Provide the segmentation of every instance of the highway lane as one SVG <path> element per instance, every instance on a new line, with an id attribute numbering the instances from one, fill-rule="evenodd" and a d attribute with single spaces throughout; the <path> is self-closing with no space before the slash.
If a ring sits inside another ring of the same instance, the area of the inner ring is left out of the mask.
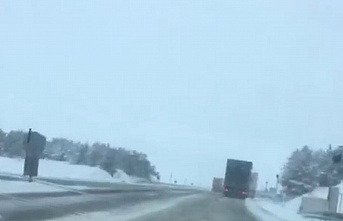
<path id="1" fill-rule="evenodd" d="M 87 194 L 75 196 L 48 197 L 31 199 L 19 198 L 11 198 L 13 199 L 0 200 L 0 221 L 20 221 L 43 220 L 74 214 L 85 213 L 97 211 L 101 211 L 130 206 L 136 204 L 153 200 L 160 200 L 179 197 L 191 194 L 194 194 L 192 192 L 180 191 L 148 191 L 144 192 L 133 192 L 101 194 Z"/>
<path id="2" fill-rule="evenodd" d="M 173 199 L 161 200 L 160 199 L 153 201 L 145 202 L 140 205 L 131 206 L 119 208 L 115 210 L 111 210 L 104 212 L 96 213 L 89 213 L 65 217 L 52 220 L 50 221 L 96 221 L 100 220 L 105 221 L 231 221 L 258 221 L 250 212 L 245 205 L 244 201 L 235 199 L 225 198 L 218 194 L 207 193 L 203 192 L 183 197 Z"/>
<path id="3" fill-rule="evenodd" d="M 20 193 L 0 195 L 0 214 L 2 217 L 1 221 L 16 221 L 45 220 L 62 216 L 87 214 L 99 211 L 109 211 L 116 209 L 122 211 L 130 207 L 147 202 L 162 202 L 167 199 L 179 198 L 184 196 L 197 194 L 196 199 L 190 199 L 180 202 L 175 205 L 159 211 L 142 215 L 131 220 L 134 221 L 156 221 L 160 220 L 167 221 L 194 221 L 219 221 L 223 220 L 246 221 L 254 221 L 256 220 L 245 206 L 244 201 L 227 198 L 223 198 L 221 194 L 207 193 L 198 190 L 182 189 L 175 190 L 175 187 L 165 186 L 154 186 L 118 184 L 114 183 L 107 186 L 107 188 L 96 188 L 100 186 L 105 187 L 104 183 L 86 182 L 91 189 L 85 190 L 75 190 L 66 187 L 66 191 L 46 193 Z M 57 182 L 64 182 L 64 180 L 57 180 Z M 58 185 L 55 182 L 50 185 Z"/>
<path id="4" fill-rule="evenodd" d="M 234 199 L 224 197 L 220 194 L 206 193 L 208 194 L 204 194 L 200 197 L 184 201 L 172 207 L 153 213 L 136 218 L 129 221 L 230 221 L 228 220 L 237 221 L 257 221 L 256 217 L 253 216 L 246 207 L 244 200 Z"/>

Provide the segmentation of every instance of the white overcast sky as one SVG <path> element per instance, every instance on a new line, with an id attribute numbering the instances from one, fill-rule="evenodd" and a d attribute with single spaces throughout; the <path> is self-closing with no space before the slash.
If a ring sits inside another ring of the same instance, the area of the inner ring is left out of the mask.
<path id="1" fill-rule="evenodd" d="M 168 181 L 170 172 L 181 181 L 187 178 L 199 185 L 209 185 L 213 176 L 223 176 L 226 158 L 239 158 L 252 160 L 256 171 L 260 172 L 260 183 L 272 182 L 291 151 L 306 144 L 316 148 L 343 144 L 343 1 L 303 0 L 257 0 L 253 1 L 239 0 L 169 0 L 134 0 L 54 0 L 0 0 L 0 128 L 5 130 L 33 128 L 49 137 L 63 137 L 85 142 L 100 141 L 145 152 L 161 173 L 163 180 Z"/>

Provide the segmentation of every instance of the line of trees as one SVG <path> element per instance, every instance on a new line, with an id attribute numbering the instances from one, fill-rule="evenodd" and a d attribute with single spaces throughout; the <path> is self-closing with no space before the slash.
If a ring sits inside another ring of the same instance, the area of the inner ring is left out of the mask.
<path id="1" fill-rule="evenodd" d="M 122 148 L 118 148 L 112 147 L 108 144 L 100 143 L 98 142 L 91 144 L 76 142 L 63 138 L 53 138 L 52 140 L 48 140 L 43 153 L 41 157 L 47 159 L 63 161 L 67 161 L 73 164 L 97 166 L 108 172 L 112 177 L 118 168 L 130 175 L 145 178 L 149 180 L 153 177 L 159 178 L 159 174 L 149 160 L 146 154 Z M 23 144 L 25 132 L 21 131 L 11 131 L 7 133 L 0 129 L 0 156 L 13 157 L 24 157 L 25 153 L 23 148 Z"/>
<path id="2" fill-rule="evenodd" d="M 331 145 L 326 150 L 320 149 L 313 150 L 309 146 L 305 146 L 301 148 L 294 151 L 288 159 L 284 167 L 282 172 L 281 183 L 285 190 L 287 195 L 295 196 L 303 194 L 312 191 L 315 187 L 320 186 L 334 186 L 339 184 L 343 178 L 343 163 L 339 162 L 334 164 L 333 157 L 338 156 L 343 153 L 343 148 L 341 147 L 332 148 Z"/>

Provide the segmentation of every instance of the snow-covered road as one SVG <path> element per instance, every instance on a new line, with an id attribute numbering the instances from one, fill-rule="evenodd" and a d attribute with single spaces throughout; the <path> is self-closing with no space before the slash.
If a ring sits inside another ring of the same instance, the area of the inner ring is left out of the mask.
<path id="1" fill-rule="evenodd" d="M 86 190 L 79 190 L 85 193 L 71 196 L 61 196 L 49 197 L 50 196 L 24 198 L 16 197 L 10 200 L 0 198 L 0 214 L 2 217 L 1 221 L 21 220 L 25 221 L 34 220 L 71 221 L 95 221 L 99 220 L 110 221 L 194 221 L 225 221 L 229 220 L 240 221 L 301 221 L 306 220 L 288 207 L 273 203 L 268 200 L 255 199 L 255 200 L 248 199 L 245 201 L 223 197 L 222 195 L 209 192 L 191 191 L 172 191 L 172 190 L 140 192 L 113 193 L 97 194 L 87 193 Z"/>
<path id="2" fill-rule="evenodd" d="M 226 221 L 230 220 L 235 221 L 257 221 L 256 217 L 249 211 L 245 205 L 244 201 L 236 199 L 232 199 L 224 197 L 220 194 L 215 194 L 207 192 L 209 193 L 200 193 L 195 195 L 178 197 L 179 198 L 168 199 L 146 202 L 123 208 L 104 212 L 99 212 L 68 216 L 63 218 L 53 219 L 53 221 L 72 221 L 76 220 L 81 221 L 94 221 L 98 220 L 109 221 L 184 221 Z"/>
<path id="3" fill-rule="evenodd" d="M 106 211 L 120 208 L 121 211 L 125 211 L 125 208 L 135 205 L 152 201 L 160 201 L 174 199 L 187 196 L 194 194 L 194 192 L 174 191 L 157 191 L 151 192 L 129 192 L 123 193 L 91 194 L 86 193 L 82 195 L 72 196 L 48 197 L 31 198 L 27 199 L 18 197 L 10 199 L 4 199 L 0 200 L 0 214 L 2 218 L 1 221 L 5 221 L 16 220 L 16 221 L 43 220 L 74 214 L 86 213 L 98 211 Z"/>

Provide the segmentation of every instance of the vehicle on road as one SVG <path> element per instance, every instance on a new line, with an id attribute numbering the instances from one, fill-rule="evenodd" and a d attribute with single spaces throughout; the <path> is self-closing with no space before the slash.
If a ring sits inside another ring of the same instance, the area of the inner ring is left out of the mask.
<path id="1" fill-rule="evenodd" d="M 258 177 L 258 173 L 256 172 L 252 172 L 250 177 L 249 186 L 249 190 L 248 197 L 253 198 L 255 197 L 257 187 Z"/>
<path id="2" fill-rule="evenodd" d="M 224 183 L 224 196 L 228 197 L 244 199 L 248 197 L 250 180 L 251 172 L 253 165 L 253 163 L 249 161 L 238 160 L 234 159 L 228 159 L 227 162 Z"/>
<path id="3" fill-rule="evenodd" d="M 214 177 L 213 179 L 212 186 L 212 192 L 218 192 L 222 193 L 224 189 L 223 186 L 224 188 L 224 179 L 222 178 L 218 178 Z"/>

